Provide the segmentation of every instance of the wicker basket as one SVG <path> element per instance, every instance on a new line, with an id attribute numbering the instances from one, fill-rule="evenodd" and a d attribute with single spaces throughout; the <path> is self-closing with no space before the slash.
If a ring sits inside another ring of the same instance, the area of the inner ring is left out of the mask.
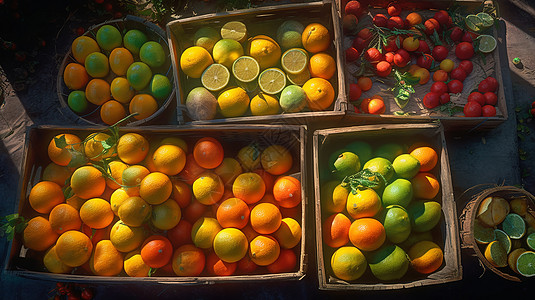
<path id="1" fill-rule="evenodd" d="M 475 240 L 473 230 L 473 226 L 480 203 L 488 197 L 501 197 L 509 201 L 515 198 L 524 198 L 528 199 L 528 212 L 535 216 L 535 197 L 530 193 L 523 189 L 512 186 L 497 186 L 484 189 L 480 192 L 472 196 L 470 201 L 466 205 L 460 217 L 460 222 L 461 228 L 460 233 L 462 242 L 461 247 L 473 250 L 483 267 L 489 269 L 498 275 L 505 279 L 518 282 L 524 281 L 529 278 L 519 276 L 513 272 L 505 272 L 491 265 L 484 256 Z M 477 185 L 474 189 L 478 187 Z"/>
<path id="2" fill-rule="evenodd" d="M 167 57 L 165 64 L 161 67 L 153 69 L 154 74 L 158 73 L 167 76 L 173 86 L 171 94 L 163 101 L 158 100 L 159 109 L 153 114 L 145 119 L 139 120 L 131 119 L 127 125 L 134 126 L 145 124 L 153 120 L 164 112 L 175 98 L 174 75 L 172 69 L 167 38 L 164 30 L 158 26 L 142 18 L 128 15 L 126 17 L 109 21 L 95 25 L 89 28 L 84 35 L 94 38 L 99 28 L 105 25 L 111 25 L 116 27 L 123 35 L 127 30 L 134 29 L 142 30 L 147 36 L 148 40 L 155 41 L 162 45 Z M 77 124 L 90 125 L 106 125 L 100 118 L 100 107 L 90 103 L 88 108 L 84 114 L 80 115 L 71 110 L 68 105 L 67 100 L 70 90 L 65 84 L 63 78 L 63 72 L 66 66 L 72 62 L 76 62 L 72 54 L 72 49 L 70 48 L 65 56 L 58 71 L 57 82 L 57 93 L 61 107 L 61 112 L 68 118 Z"/>

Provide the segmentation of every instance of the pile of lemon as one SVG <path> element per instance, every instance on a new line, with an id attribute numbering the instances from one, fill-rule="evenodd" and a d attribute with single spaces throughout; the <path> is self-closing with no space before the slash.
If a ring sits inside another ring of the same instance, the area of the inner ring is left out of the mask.
<path id="1" fill-rule="evenodd" d="M 318 23 L 312 23 L 305 26 L 296 20 L 288 20 L 279 25 L 275 39 L 266 35 L 256 35 L 251 37 L 245 24 L 238 21 L 227 22 L 218 30 L 207 26 L 199 28 L 193 36 L 193 46 L 186 48 L 180 56 L 180 69 L 196 87 L 190 90 L 185 101 L 189 116 L 194 120 L 209 120 L 217 117 L 228 118 L 249 115 L 259 116 L 299 112 L 308 109 L 314 111 L 325 110 L 331 106 L 335 98 L 335 91 L 330 81 L 336 73 L 336 61 L 328 52 L 332 42 L 331 32 L 323 25 Z"/>
<path id="2" fill-rule="evenodd" d="M 70 90 L 67 102 L 69 107 L 79 115 L 92 114 L 91 109 L 98 108 L 102 122 L 111 125 L 126 117 L 127 113 L 136 114 L 134 118 L 138 120 L 144 119 L 154 114 L 172 92 L 172 84 L 166 75 L 167 56 L 161 44 L 154 41 L 150 41 L 145 33 L 136 29 L 128 30 L 124 35 L 113 25 L 104 25 L 99 28 L 94 39 L 88 35 L 80 36 L 73 41 L 71 48 L 74 61 L 66 65 L 63 71 L 63 80 L 66 86 Z"/>

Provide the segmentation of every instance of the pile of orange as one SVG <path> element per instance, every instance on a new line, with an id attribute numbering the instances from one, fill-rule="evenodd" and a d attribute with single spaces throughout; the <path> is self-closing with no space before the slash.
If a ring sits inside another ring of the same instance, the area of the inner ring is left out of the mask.
<path id="1" fill-rule="evenodd" d="M 135 29 L 129 30 L 123 34 L 113 25 L 102 25 L 95 33 L 95 38 L 85 35 L 76 38 L 71 45 L 72 58 L 62 71 L 63 81 L 68 91 L 67 103 L 71 110 L 80 115 L 85 116 L 98 115 L 103 123 L 112 125 L 124 118 L 129 114 L 137 114 L 133 117 L 138 120 L 145 119 L 155 113 L 172 92 L 172 84 L 167 75 L 170 63 L 163 45 L 155 41 L 151 41 L 143 31 Z"/>
<path id="2" fill-rule="evenodd" d="M 256 142 L 243 147 L 231 148 L 213 137 L 196 138 L 180 136 L 149 138 L 137 133 L 123 133 L 113 148 L 102 147 L 109 136 L 101 132 L 84 137 L 68 133 L 58 135 L 48 144 L 48 155 L 51 161 L 44 169 L 41 181 L 32 187 L 29 196 L 29 205 L 39 215 L 30 219 L 22 235 L 23 244 L 29 249 L 45 252 L 43 263 L 47 270 L 53 273 L 91 274 L 103 276 L 150 276 L 157 269 L 156 276 L 227 276 L 235 274 L 251 274 L 295 272 L 298 268 L 298 257 L 301 246 L 301 184 L 299 179 L 291 176 L 299 159 L 285 145 L 275 144 L 261 149 Z M 106 161 L 108 168 L 97 168 L 93 163 Z"/>

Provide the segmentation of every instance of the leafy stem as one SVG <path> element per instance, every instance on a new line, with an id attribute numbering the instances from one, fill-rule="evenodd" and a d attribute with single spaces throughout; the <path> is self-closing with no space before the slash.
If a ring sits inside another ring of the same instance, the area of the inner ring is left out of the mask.
<path id="1" fill-rule="evenodd" d="M 11 214 L 4 217 L 0 222 L 1 226 L 0 227 L 0 236 L 7 235 L 7 240 L 13 240 L 15 233 L 22 233 L 26 226 L 27 222 L 25 218 L 16 214 Z"/>
<path id="2" fill-rule="evenodd" d="M 412 86 L 419 82 L 419 78 L 415 77 L 410 74 L 406 72 L 401 74 L 398 70 L 394 70 L 394 77 L 396 81 L 393 88 L 391 89 L 393 92 L 395 101 L 398 106 L 402 109 L 407 105 L 411 95 L 415 93 L 414 87 Z"/>
<path id="3" fill-rule="evenodd" d="M 355 194 L 360 190 L 368 188 L 375 188 L 386 185 L 387 181 L 385 177 L 381 174 L 377 172 L 372 171 L 369 169 L 365 169 L 360 171 L 355 174 L 345 177 L 342 182 L 342 187 L 346 188 L 350 188 L 352 193 Z"/>

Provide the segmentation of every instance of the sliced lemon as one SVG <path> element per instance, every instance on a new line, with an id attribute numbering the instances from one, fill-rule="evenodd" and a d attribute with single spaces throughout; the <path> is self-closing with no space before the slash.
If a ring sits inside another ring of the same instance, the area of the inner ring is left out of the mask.
<path id="1" fill-rule="evenodd" d="M 238 81 L 245 82 L 251 82 L 257 78 L 260 71 L 260 67 L 257 61 L 253 58 L 249 56 L 242 56 L 235 60 L 232 67 L 232 71 L 234 76 Z"/>
<path id="2" fill-rule="evenodd" d="M 244 23 L 237 21 L 233 21 L 225 23 L 221 29 L 221 37 L 224 39 L 232 39 L 241 43 L 245 41 L 247 36 L 247 29 Z"/>
<path id="3" fill-rule="evenodd" d="M 286 73 L 291 74 L 298 74 L 304 71 L 307 66 L 308 62 L 308 55 L 306 51 L 302 49 L 297 48 L 293 48 L 288 50 L 284 52 L 281 59 L 281 63 L 282 67 Z"/>
<path id="4" fill-rule="evenodd" d="M 290 82 L 290 83 L 301 86 L 305 84 L 311 77 L 310 73 L 307 67 L 303 70 L 303 72 L 296 74 L 287 74 L 287 77 Z"/>
<path id="5" fill-rule="evenodd" d="M 489 35 L 481 35 L 478 37 L 479 43 L 479 50 L 483 53 L 489 53 L 495 50 L 497 43 L 496 39 L 493 36 Z"/>
<path id="6" fill-rule="evenodd" d="M 258 83 L 260 88 L 264 93 L 271 94 L 278 94 L 283 90 L 286 85 L 286 77 L 285 73 L 281 70 L 277 68 L 268 68 L 261 73 L 258 78 Z"/>
<path id="7" fill-rule="evenodd" d="M 475 32 L 479 32 L 480 31 L 482 26 L 483 26 L 483 22 L 480 18 L 475 15 L 468 15 L 467 17 L 466 15 L 465 22 L 466 26 L 471 30 Z"/>
<path id="8" fill-rule="evenodd" d="M 224 88 L 228 83 L 230 79 L 230 73 L 228 69 L 224 65 L 220 64 L 212 64 L 206 68 L 201 77 L 201 82 L 205 88 L 211 91 L 218 91 Z"/>

